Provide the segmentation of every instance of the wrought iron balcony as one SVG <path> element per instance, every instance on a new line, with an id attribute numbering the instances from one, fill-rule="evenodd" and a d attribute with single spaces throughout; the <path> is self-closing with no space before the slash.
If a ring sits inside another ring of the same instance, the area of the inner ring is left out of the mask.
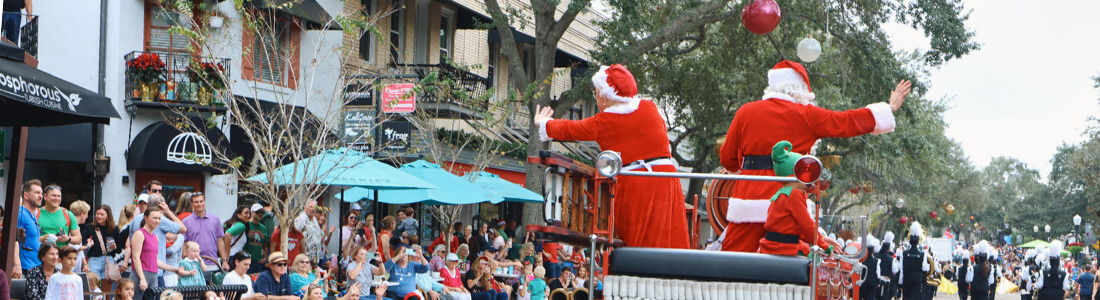
<path id="1" fill-rule="evenodd" d="M 230 59 L 194 56 L 187 54 L 154 51 L 148 52 L 135 51 L 125 55 L 126 67 L 125 91 L 128 99 L 127 104 L 132 113 L 134 107 L 185 108 L 205 107 L 217 111 L 224 111 L 224 103 L 233 97 L 228 90 L 228 80 L 230 73 Z M 160 61 L 163 66 L 148 66 L 155 61 Z"/>
<path id="2" fill-rule="evenodd" d="M 471 73 L 448 64 L 409 64 L 403 65 L 419 76 L 421 81 L 433 72 L 437 72 L 437 78 L 442 81 L 454 80 L 451 90 L 441 90 L 421 96 L 418 106 L 422 106 L 441 117 L 452 118 L 478 118 L 478 113 L 487 110 L 490 104 L 488 97 L 484 97 L 491 87 L 491 81 L 487 78 Z"/>

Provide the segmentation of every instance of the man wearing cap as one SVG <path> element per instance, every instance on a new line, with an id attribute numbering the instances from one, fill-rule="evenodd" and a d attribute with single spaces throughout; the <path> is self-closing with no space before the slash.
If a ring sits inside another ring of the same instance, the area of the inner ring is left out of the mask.
<path id="1" fill-rule="evenodd" d="M 793 255 L 806 256 L 810 254 L 810 242 L 824 249 L 832 250 L 841 246 L 834 241 L 832 246 L 826 242 L 822 235 L 818 234 L 814 220 L 808 209 L 808 199 L 805 191 L 806 185 L 798 181 L 784 183 L 780 189 L 771 197 L 771 204 L 768 211 L 767 219 L 764 224 L 765 236 L 759 240 L 759 253 L 782 255 Z M 791 152 L 792 144 L 787 141 L 781 141 L 773 146 L 771 158 L 776 176 L 788 177 L 794 175 L 794 165 L 803 155 Z"/>
<path id="2" fill-rule="evenodd" d="M 193 209 L 192 214 L 186 217 L 182 220 L 183 224 L 190 229 L 185 235 L 187 241 L 193 241 L 199 244 L 201 256 L 221 258 L 222 264 L 204 258 L 204 264 L 208 266 L 219 266 L 224 270 L 228 270 L 228 266 L 227 261 L 229 256 L 228 249 L 224 244 L 220 242 L 225 235 L 220 219 L 216 216 L 207 212 L 205 205 L 205 196 L 200 192 L 190 193 L 190 202 Z"/>
<path id="3" fill-rule="evenodd" d="M 552 118 L 554 111 L 549 107 L 537 106 L 534 120 L 539 126 L 540 139 L 544 141 L 557 140 L 596 141 L 602 150 L 611 150 L 619 152 L 625 165 L 622 170 L 660 172 L 676 172 L 676 163 L 672 160 L 667 127 L 654 102 L 637 98 L 638 89 L 634 77 L 623 65 L 601 66 L 592 79 L 594 87 L 593 94 L 601 112 L 591 117 L 577 121 Z M 684 197 L 679 179 L 669 178 L 625 176 L 619 178 L 616 187 L 615 233 L 630 247 L 689 248 L 689 242 Z"/>
<path id="4" fill-rule="evenodd" d="M 299 299 L 291 290 L 291 285 L 289 276 L 287 270 L 287 258 L 280 252 L 273 252 L 267 257 L 268 265 L 267 263 L 268 270 L 261 273 L 256 279 L 253 285 L 253 289 L 254 293 L 266 295 L 268 300 L 295 300 Z"/>
<path id="5" fill-rule="evenodd" d="M 811 153 L 811 148 L 818 139 L 828 137 L 851 137 L 866 134 L 884 134 L 894 130 L 895 124 L 893 113 L 899 110 L 910 90 L 911 82 L 904 80 L 900 81 L 889 97 L 889 103 L 873 103 L 864 108 L 842 111 L 834 111 L 812 105 L 814 98 L 808 74 L 802 65 L 788 61 L 781 61 L 768 72 L 768 85 L 761 100 L 746 103 L 738 108 L 726 136 L 720 155 L 721 162 L 727 171 L 735 174 L 772 176 L 774 173 L 769 155 L 773 146 L 781 140 L 790 141 L 794 147 L 791 151 L 799 153 Z M 764 223 L 768 216 L 770 199 L 782 185 L 778 182 L 762 181 L 739 181 L 734 186 L 728 201 L 726 219 L 729 223 L 720 240 L 724 251 L 755 252 L 759 247 L 759 241 L 765 236 Z"/>
<path id="6" fill-rule="evenodd" d="M 244 235 L 245 243 L 238 251 L 244 251 L 250 254 L 252 258 L 252 263 L 247 273 L 258 273 L 264 271 L 266 266 L 265 255 L 265 249 L 270 237 L 264 234 L 268 229 L 261 223 L 263 206 L 257 203 L 250 206 L 251 216 L 247 224 L 236 222 L 230 228 L 225 230 L 225 236 L 222 245 L 227 248 L 234 243 L 230 237 Z M 226 252 L 235 252 L 231 249 Z"/>

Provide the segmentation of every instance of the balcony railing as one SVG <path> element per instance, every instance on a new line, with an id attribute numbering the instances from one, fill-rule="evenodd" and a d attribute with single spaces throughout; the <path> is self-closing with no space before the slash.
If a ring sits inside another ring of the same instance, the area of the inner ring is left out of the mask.
<path id="1" fill-rule="evenodd" d="M 445 64 L 407 64 L 402 66 L 408 67 L 422 79 L 426 77 L 433 71 L 437 72 L 438 78 L 442 80 L 451 79 L 455 82 L 454 89 L 450 91 L 442 91 L 438 93 L 431 93 L 427 94 L 422 97 L 423 101 L 429 103 L 445 103 L 456 104 L 482 110 L 488 109 L 489 103 L 489 99 L 480 99 L 487 93 L 491 86 L 491 81 L 487 78 L 477 75 L 444 63 Z M 468 98 L 459 93 L 461 89 Z"/>
<path id="2" fill-rule="evenodd" d="M 38 51 L 38 31 L 39 17 L 36 15 L 21 14 L 20 23 L 17 28 L 15 40 L 8 39 L 12 42 L 16 44 L 33 57 L 37 57 Z M 1 28 L 4 34 L 6 40 L 9 28 Z"/>
<path id="3" fill-rule="evenodd" d="M 221 106 L 232 97 L 231 93 L 227 92 L 229 86 L 225 83 L 222 88 L 214 88 L 210 86 L 215 82 L 227 82 L 230 74 L 230 58 L 216 58 L 195 56 L 187 54 L 154 51 L 148 52 L 134 51 L 125 56 L 127 70 L 125 84 L 127 98 L 135 102 L 176 103 L 191 106 Z M 160 61 L 164 63 L 164 67 L 155 83 L 150 84 L 141 82 L 143 80 L 149 81 L 148 76 L 143 76 L 133 72 L 130 66 L 131 62 L 137 60 L 145 54 L 156 54 Z M 220 70 L 213 73 L 205 72 L 203 67 L 216 68 Z"/>

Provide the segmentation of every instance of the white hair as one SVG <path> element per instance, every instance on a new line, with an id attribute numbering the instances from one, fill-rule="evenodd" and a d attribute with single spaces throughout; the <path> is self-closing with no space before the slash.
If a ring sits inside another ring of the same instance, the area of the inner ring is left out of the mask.
<path id="1" fill-rule="evenodd" d="M 786 96 L 790 98 L 785 100 L 792 100 L 797 103 L 804 104 L 814 104 L 813 100 L 816 98 L 816 95 L 809 90 L 808 86 L 801 84 L 788 84 L 790 85 L 774 86 L 769 86 L 764 89 L 764 94 L 763 99 L 774 98 L 785 98 L 780 96 Z"/>

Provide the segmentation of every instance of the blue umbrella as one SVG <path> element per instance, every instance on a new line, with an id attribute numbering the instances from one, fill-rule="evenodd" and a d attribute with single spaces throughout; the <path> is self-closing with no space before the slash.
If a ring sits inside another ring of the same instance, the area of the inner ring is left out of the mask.
<path id="1" fill-rule="evenodd" d="M 539 194 L 499 177 L 499 175 L 486 172 L 480 172 L 476 173 L 468 173 L 463 177 L 467 177 L 477 175 L 474 183 L 493 194 L 500 196 L 509 202 L 544 202 L 544 197 Z"/>
<path id="2" fill-rule="evenodd" d="M 277 183 L 287 185 L 302 183 L 303 180 L 308 180 L 315 184 L 335 186 L 364 187 L 382 190 L 409 189 L 434 189 L 436 186 L 386 164 L 375 160 L 365 153 L 344 148 L 328 150 L 318 155 L 291 163 L 278 168 L 271 172 L 252 176 L 248 180 L 268 183 L 269 177 Z"/>
<path id="3" fill-rule="evenodd" d="M 424 180 L 438 187 L 437 189 L 415 190 L 395 190 L 377 191 L 379 202 L 391 204 L 402 204 L 421 203 L 429 205 L 451 205 L 474 204 L 488 201 L 495 204 L 504 201 L 503 198 L 482 188 L 466 179 L 453 174 L 445 170 L 441 166 L 422 160 L 418 160 L 404 165 L 399 169 L 411 175 Z M 352 188 L 345 192 L 342 198 L 347 202 L 355 202 L 362 199 L 373 200 L 374 191 L 363 188 Z"/>

